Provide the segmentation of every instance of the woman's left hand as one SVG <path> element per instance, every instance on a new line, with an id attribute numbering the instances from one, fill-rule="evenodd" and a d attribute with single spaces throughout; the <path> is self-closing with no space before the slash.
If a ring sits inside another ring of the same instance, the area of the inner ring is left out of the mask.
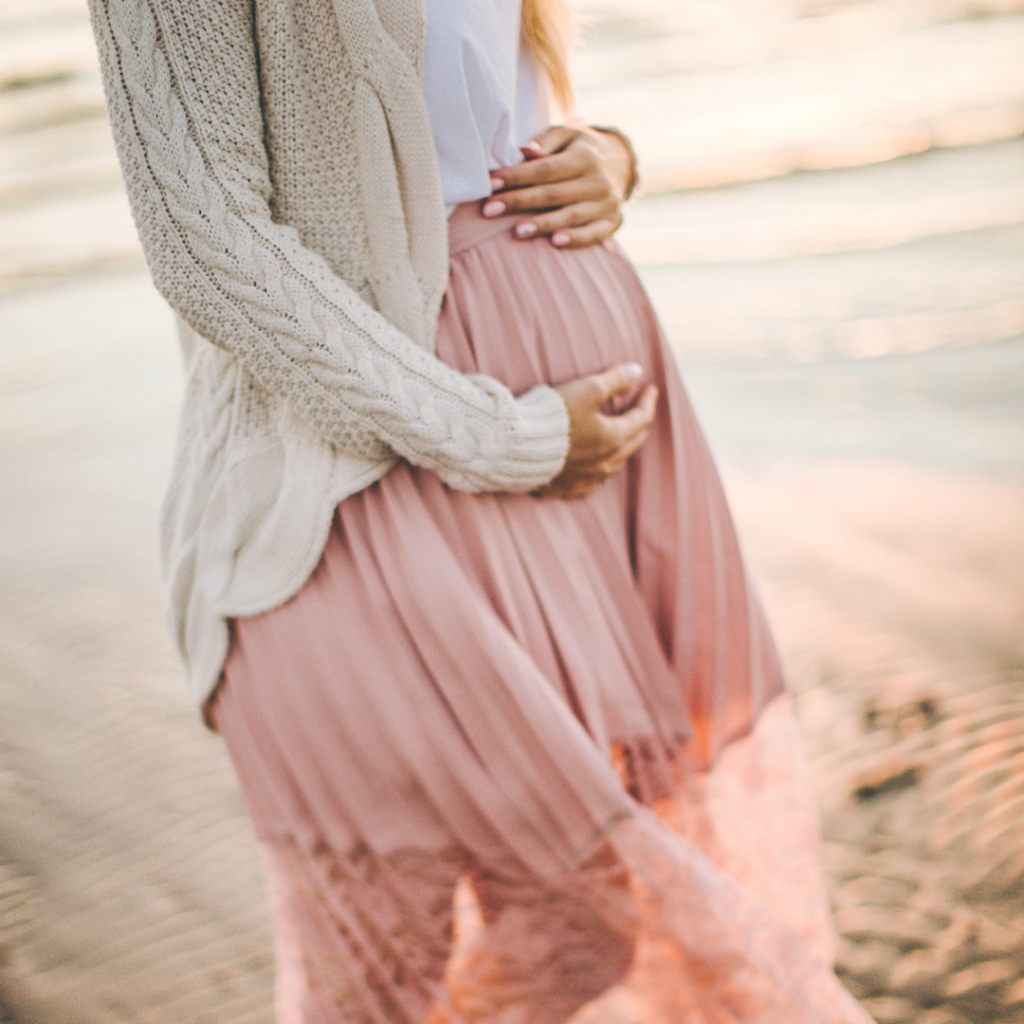
<path id="1" fill-rule="evenodd" d="M 526 159 L 521 164 L 491 172 L 493 195 L 483 203 L 483 216 L 494 217 L 509 213 L 537 214 L 520 220 L 513 231 L 516 237 L 525 239 L 548 236 L 555 246 L 567 248 L 582 247 L 603 241 L 611 236 L 622 223 L 622 206 L 635 175 L 633 157 L 626 144 L 614 134 L 583 127 L 553 126 L 521 149 Z"/>

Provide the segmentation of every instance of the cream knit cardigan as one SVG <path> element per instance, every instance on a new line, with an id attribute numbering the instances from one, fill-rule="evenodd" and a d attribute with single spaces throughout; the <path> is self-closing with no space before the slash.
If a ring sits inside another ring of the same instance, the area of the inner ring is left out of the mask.
<path id="1" fill-rule="evenodd" d="M 201 705 L 217 685 L 228 646 L 227 618 L 259 614 L 286 601 L 302 586 L 321 556 L 336 503 L 379 479 L 401 458 L 435 472 L 452 488 L 469 491 L 527 491 L 558 473 L 568 448 L 568 418 L 561 396 L 545 385 L 517 398 L 495 379 L 456 373 L 433 355 L 437 318 L 448 275 L 446 220 L 435 152 L 421 86 L 426 20 L 423 0 L 90 0 L 111 122 L 134 216 L 155 284 L 180 317 L 188 379 L 175 461 L 162 517 L 162 552 L 174 635 L 188 667 L 193 696 Z"/>

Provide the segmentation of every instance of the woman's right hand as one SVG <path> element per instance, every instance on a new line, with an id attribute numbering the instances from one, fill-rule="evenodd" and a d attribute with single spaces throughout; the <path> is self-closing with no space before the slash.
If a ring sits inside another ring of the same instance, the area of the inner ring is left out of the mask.
<path id="1" fill-rule="evenodd" d="M 570 420 L 569 450 L 562 470 L 537 494 L 567 499 L 585 497 L 601 486 L 610 476 L 619 471 L 643 443 L 653 422 L 658 395 L 656 386 L 648 384 L 626 409 L 612 413 L 605 411 L 611 400 L 630 393 L 644 373 L 639 365 L 631 363 L 613 367 L 603 372 L 569 382 L 555 388 L 565 400 Z"/>

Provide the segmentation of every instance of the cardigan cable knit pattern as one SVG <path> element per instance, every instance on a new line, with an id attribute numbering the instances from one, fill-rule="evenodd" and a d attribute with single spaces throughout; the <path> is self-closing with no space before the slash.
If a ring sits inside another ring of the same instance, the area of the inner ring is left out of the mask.
<path id="1" fill-rule="evenodd" d="M 179 316 L 188 375 L 175 464 L 164 508 L 161 543 L 175 635 L 190 672 L 194 698 L 201 704 L 216 685 L 228 644 L 226 618 L 268 611 L 294 595 L 317 563 L 336 503 L 380 477 L 401 457 L 433 471 L 451 487 L 468 491 L 528 491 L 546 482 L 560 470 L 568 447 L 568 418 L 561 397 L 545 385 L 517 398 L 492 377 L 462 375 L 438 360 L 431 350 L 448 273 L 445 211 L 421 82 L 425 18 L 421 0 L 90 0 L 111 120 L 132 209 L 155 284 Z"/>

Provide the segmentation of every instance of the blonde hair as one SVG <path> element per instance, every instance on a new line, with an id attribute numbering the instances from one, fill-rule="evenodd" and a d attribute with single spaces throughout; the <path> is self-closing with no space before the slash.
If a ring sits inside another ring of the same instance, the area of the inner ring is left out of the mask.
<path id="1" fill-rule="evenodd" d="M 547 76 L 555 100 L 565 116 L 572 115 L 574 101 L 573 92 L 569 69 L 569 50 L 571 39 L 571 24 L 567 0 L 522 0 L 522 34 L 525 42 Z"/>

